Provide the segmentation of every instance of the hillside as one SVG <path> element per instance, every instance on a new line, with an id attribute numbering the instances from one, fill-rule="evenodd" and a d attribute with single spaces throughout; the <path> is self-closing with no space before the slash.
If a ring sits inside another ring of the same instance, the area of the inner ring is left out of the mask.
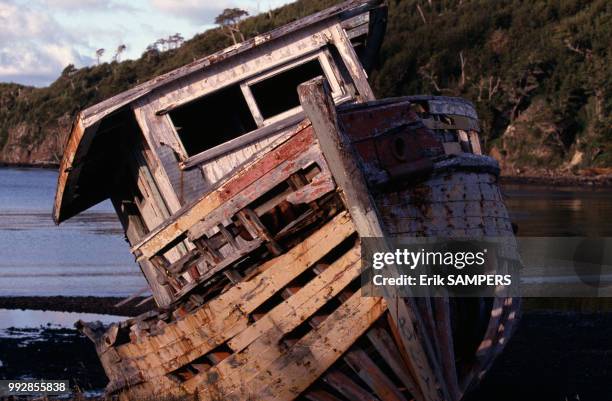
<path id="1" fill-rule="evenodd" d="M 429 0 L 390 0 L 388 29 L 377 66 L 371 75 L 371 83 L 378 97 L 425 93 L 467 97 L 477 105 L 484 129 L 483 140 L 487 151 L 500 160 L 506 174 L 563 174 L 612 167 L 612 85 L 610 41 L 612 34 L 612 3 L 606 0 L 498 0 Z M 196 35 L 176 50 L 145 52 L 140 59 L 109 63 L 78 69 L 68 65 L 57 80 L 44 89 L 11 84 L 0 84 L 0 163 L 53 164 L 59 161 L 72 118 L 77 111 L 141 82 L 232 44 L 218 28 Z M 271 12 L 246 19 L 241 25 L 242 31 L 248 38 L 336 3 L 331 0 L 302 0 Z"/>

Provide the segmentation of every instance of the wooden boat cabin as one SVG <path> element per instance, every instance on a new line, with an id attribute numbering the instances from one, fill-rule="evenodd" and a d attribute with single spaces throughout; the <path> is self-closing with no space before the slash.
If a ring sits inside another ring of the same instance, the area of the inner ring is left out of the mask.
<path id="1" fill-rule="evenodd" d="M 135 245 L 152 230 L 186 205 L 212 190 L 242 167 L 283 140 L 304 117 L 296 91 L 298 84 L 323 75 L 331 87 L 336 104 L 361 102 L 374 99 L 363 65 L 370 65 L 378 50 L 385 30 L 386 8 L 377 1 L 350 1 L 205 57 L 136 87 L 80 112 L 75 122 L 62 160 L 53 217 L 59 223 L 110 197 L 131 244 Z M 151 287 L 158 306 L 167 305 L 176 298 L 159 284 L 154 270 L 147 261 L 140 261 L 141 268 Z M 174 261 L 192 246 L 187 243 L 168 256 Z"/>

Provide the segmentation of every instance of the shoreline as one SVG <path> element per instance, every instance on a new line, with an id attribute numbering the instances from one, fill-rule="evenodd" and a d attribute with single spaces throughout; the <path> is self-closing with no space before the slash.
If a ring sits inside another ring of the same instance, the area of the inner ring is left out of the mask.
<path id="1" fill-rule="evenodd" d="M 2 296 L 0 299 L 0 309 L 40 310 L 45 311 L 68 312 L 89 313 L 104 314 L 131 317 L 136 316 L 149 310 L 155 306 L 154 302 L 150 301 L 139 307 L 134 307 L 145 298 L 139 297 L 134 299 L 127 304 L 120 307 L 113 306 L 124 299 L 124 297 L 105 297 L 83 296 L 28 296 L 10 297 Z"/>
<path id="2" fill-rule="evenodd" d="M 513 184 L 547 186 L 560 186 L 569 187 L 573 186 L 580 187 L 612 187 L 612 175 L 598 176 L 579 176 L 575 175 L 545 176 L 508 176 L 504 175 L 499 177 L 501 185 L 509 185 Z"/>
<path id="3" fill-rule="evenodd" d="M 604 187 L 612 187 L 612 175 L 599 175 L 589 176 L 577 175 L 557 174 L 544 175 L 500 175 L 501 184 L 541 185 L 550 186 L 570 186 L 591 187 L 595 186 Z M 38 169 L 55 170 L 59 169 L 59 163 L 44 162 L 40 163 L 9 163 L 0 161 L 0 168 L 25 168 Z"/>
<path id="4" fill-rule="evenodd" d="M 59 169 L 59 163 L 46 162 L 36 163 L 12 163 L 0 161 L 0 168 L 30 168 L 35 169 L 33 168 L 46 169 L 52 169 L 56 170 Z"/>
<path id="5" fill-rule="evenodd" d="M 151 301 L 139 307 L 135 306 L 145 298 L 143 297 L 135 298 L 127 304 L 120 307 L 113 306 L 126 298 L 124 297 L 71 296 L 20 296 L 14 297 L 0 296 L 0 309 L 52 311 L 58 312 L 94 313 L 129 317 L 133 317 L 146 312 L 154 308 L 155 304 Z M 602 299 L 578 298 L 563 299 L 559 298 L 525 298 L 522 310 L 532 312 L 569 312 L 592 313 L 612 313 L 612 301 L 608 302 Z"/>

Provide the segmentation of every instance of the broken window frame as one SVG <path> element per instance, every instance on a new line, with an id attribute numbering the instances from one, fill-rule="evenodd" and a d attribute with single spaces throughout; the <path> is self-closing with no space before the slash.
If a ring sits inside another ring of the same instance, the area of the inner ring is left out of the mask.
<path id="1" fill-rule="evenodd" d="M 167 109 L 164 113 L 171 127 L 180 149 L 180 161 L 178 166 L 182 169 L 191 168 L 228 153 L 254 142 L 272 135 L 284 127 L 296 123 L 303 118 L 302 106 L 298 106 L 266 119 L 263 119 L 249 86 L 270 78 L 290 69 L 313 60 L 317 59 L 332 91 L 332 95 L 337 105 L 350 100 L 351 96 L 343 87 L 341 78 L 332 64 L 331 56 L 326 48 L 321 48 L 312 53 L 301 56 L 289 62 L 252 76 L 240 82 L 229 84 L 239 86 L 258 128 L 243 134 L 223 143 L 217 145 L 193 155 L 188 154 L 178 133 L 175 125 Z M 199 97 L 188 102 L 198 101 Z M 225 86 L 215 90 L 224 90 Z M 203 96 L 209 96 L 212 92 Z"/>
<path id="2" fill-rule="evenodd" d="M 339 79 L 330 63 L 330 57 L 326 49 L 321 50 L 309 56 L 304 57 L 247 80 L 241 84 L 241 88 L 254 118 L 258 126 L 267 126 L 295 115 L 303 111 L 300 105 L 275 115 L 266 119 L 262 116 L 256 101 L 251 91 L 251 86 L 274 77 L 284 72 L 314 60 L 318 61 L 322 71 L 331 88 L 333 97 L 336 104 L 346 101 L 349 97 L 342 88 L 340 84 Z"/>

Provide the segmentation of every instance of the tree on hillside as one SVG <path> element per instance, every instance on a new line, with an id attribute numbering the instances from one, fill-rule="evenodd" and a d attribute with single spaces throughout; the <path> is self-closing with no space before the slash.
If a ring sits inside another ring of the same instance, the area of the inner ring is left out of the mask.
<path id="1" fill-rule="evenodd" d="M 142 56 L 144 58 L 148 61 L 159 56 L 159 50 L 155 44 L 151 44 L 146 47 L 146 48 Z"/>
<path id="2" fill-rule="evenodd" d="M 124 44 L 120 44 L 117 48 L 113 57 L 113 60 L 119 62 L 121 53 L 123 53 L 127 48 L 128 47 Z"/>
<path id="3" fill-rule="evenodd" d="M 158 52 L 163 52 L 168 50 L 177 49 L 182 46 L 185 40 L 183 36 L 179 33 L 174 33 L 176 34 L 170 35 L 166 38 L 162 38 L 158 39 L 147 47 L 145 53 L 150 54 L 154 50 Z"/>
<path id="4" fill-rule="evenodd" d="M 226 33 L 227 36 L 231 38 L 234 44 L 238 43 L 237 42 L 235 34 L 239 34 L 241 42 L 245 40 L 244 36 L 240 30 L 239 25 L 240 20 L 244 17 L 249 15 L 248 11 L 238 8 L 225 8 L 222 13 L 218 15 L 215 19 L 215 23 L 221 26 L 222 30 Z"/>
<path id="5" fill-rule="evenodd" d="M 184 38 L 180 33 L 176 33 L 172 35 L 171 35 L 166 39 L 167 41 L 170 45 L 169 47 L 173 49 L 179 48 L 183 43 L 184 42 Z"/>
<path id="6" fill-rule="evenodd" d="M 104 48 L 100 48 L 96 50 L 95 54 L 96 54 L 97 62 L 98 66 L 100 64 L 100 60 L 103 55 L 105 51 L 105 49 Z"/>
<path id="7" fill-rule="evenodd" d="M 153 45 L 161 51 L 163 51 L 167 50 L 167 42 L 166 38 L 161 38 L 155 41 Z"/>

